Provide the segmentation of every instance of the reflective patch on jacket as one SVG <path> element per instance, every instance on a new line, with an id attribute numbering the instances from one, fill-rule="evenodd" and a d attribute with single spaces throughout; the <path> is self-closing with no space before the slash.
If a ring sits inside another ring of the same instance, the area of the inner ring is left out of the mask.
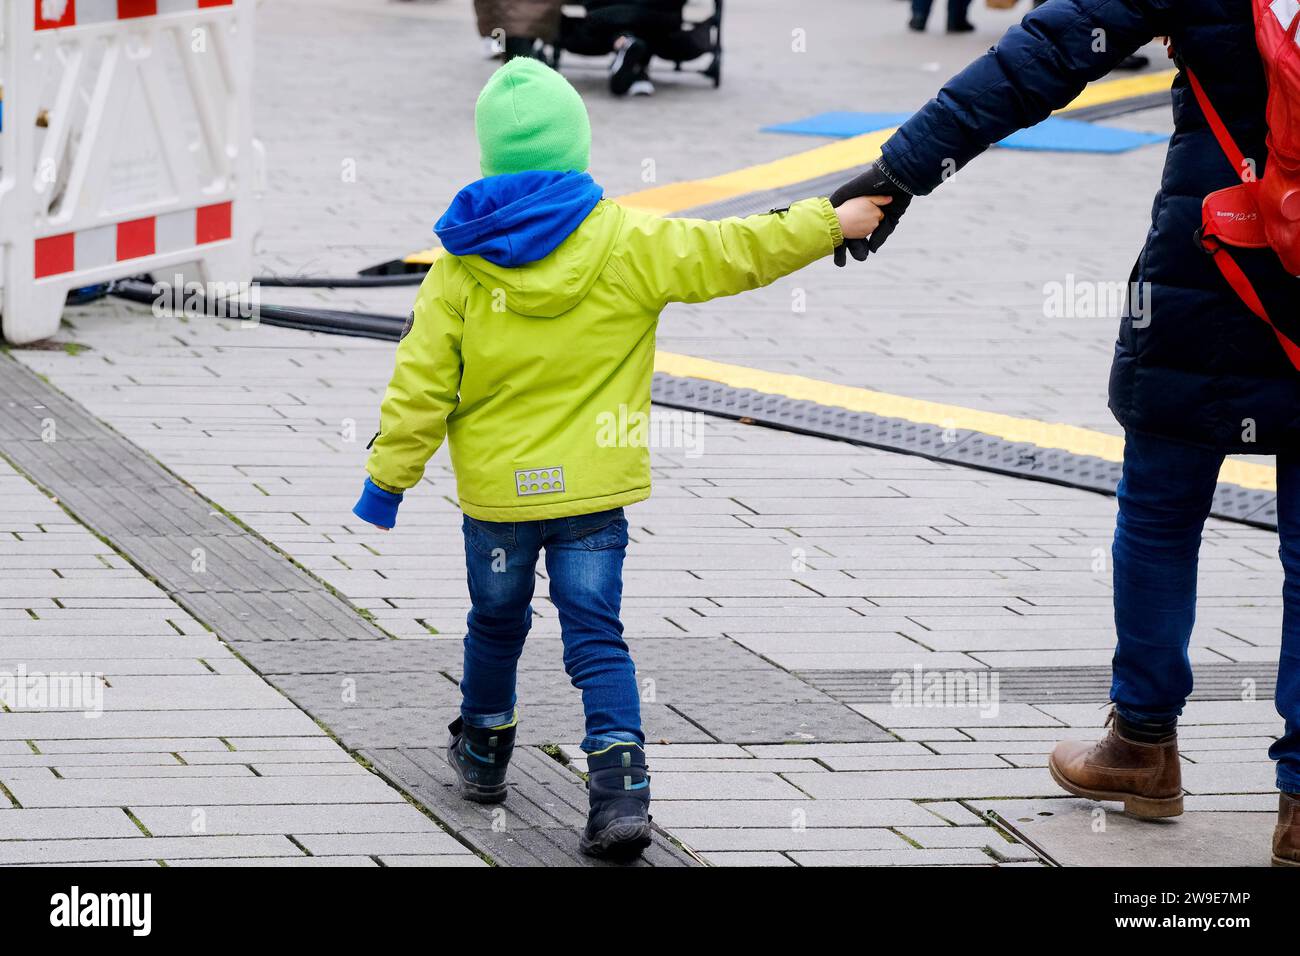
<path id="1" fill-rule="evenodd" d="M 523 496 L 564 492 L 565 488 L 563 467 L 554 466 L 545 468 L 518 470 L 514 472 L 517 491 L 517 496 Z"/>

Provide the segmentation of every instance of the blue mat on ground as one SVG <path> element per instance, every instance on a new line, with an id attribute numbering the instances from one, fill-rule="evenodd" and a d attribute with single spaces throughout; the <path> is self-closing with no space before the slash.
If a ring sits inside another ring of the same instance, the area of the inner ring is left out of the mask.
<path id="1" fill-rule="evenodd" d="M 765 132 L 778 132 L 817 136 L 848 137 L 898 126 L 910 117 L 911 113 L 869 113 L 845 111 L 821 113 L 804 119 L 761 128 Z"/>
<path id="2" fill-rule="evenodd" d="M 1040 151 L 1057 151 L 1119 153 L 1167 139 L 1165 134 L 1136 131 L 1054 116 L 1031 128 L 1013 133 L 997 145 L 1007 148 Z M 844 138 L 898 126 L 912 114 L 893 113 L 827 112 L 796 121 L 763 127 L 763 131 Z"/>

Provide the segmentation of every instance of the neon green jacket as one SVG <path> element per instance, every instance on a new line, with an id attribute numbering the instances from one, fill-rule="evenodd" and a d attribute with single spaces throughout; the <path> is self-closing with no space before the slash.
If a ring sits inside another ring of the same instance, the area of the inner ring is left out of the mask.
<path id="1" fill-rule="evenodd" d="M 836 215 L 826 198 L 798 201 L 786 211 L 718 221 L 660 218 L 601 200 L 571 233 L 545 257 L 511 269 L 477 255 L 441 255 L 420 287 L 409 328 L 397 348 L 395 370 L 383 401 L 380 428 L 366 467 L 371 479 L 386 492 L 401 492 L 419 483 L 428 461 L 445 438 L 449 443 L 461 509 L 475 519 L 498 522 L 548 519 L 606 510 L 648 498 L 651 489 L 649 452 L 643 440 L 617 431 L 649 414 L 656 331 L 660 311 L 671 301 L 699 302 L 764 286 L 832 252 L 842 239 Z"/>

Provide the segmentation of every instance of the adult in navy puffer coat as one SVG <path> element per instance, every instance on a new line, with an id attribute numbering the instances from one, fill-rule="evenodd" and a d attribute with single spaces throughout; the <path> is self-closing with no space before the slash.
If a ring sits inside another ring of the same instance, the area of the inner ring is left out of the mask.
<path id="1" fill-rule="evenodd" d="M 1138 817 L 1174 816 L 1183 810 L 1175 725 L 1193 683 L 1187 650 L 1195 613 L 1197 554 L 1223 457 L 1231 453 L 1277 454 L 1278 517 L 1285 582 L 1282 650 L 1276 701 L 1286 729 L 1269 753 L 1276 759 L 1282 809 L 1273 849 L 1274 863 L 1300 865 L 1300 378 L 1269 327 L 1242 304 L 1195 239 L 1205 195 L 1240 182 L 1199 108 L 1184 71 L 1179 71 L 1172 92 L 1175 124 L 1149 236 L 1129 278 L 1150 295 L 1122 319 L 1110 381 L 1110 407 L 1127 433 L 1114 549 L 1115 616 L 1118 635 L 1111 694 L 1115 707 L 1110 731 L 1100 743 L 1061 743 L 1051 757 L 1051 773 L 1066 790 L 1096 799 L 1120 800 Z M 1244 155 L 1265 170 L 1266 85 L 1254 33 L 1252 0 L 1051 0 L 1010 30 L 994 48 L 955 77 L 883 146 L 881 159 L 831 197 L 887 193 L 895 196 L 868 248 L 878 251 L 913 197 L 925 195 L 991 144 L 1046 117 L 1153 37 L 1169 36 L 1180 63 L 1195 72 Z M 1300 280 L 1287 274 L 1271 250 L 1233 251 L 1279 327 L 1300 342 Z M 1107 202 L 1104 183 L 1096 183 L 1097 203 Z M 858 259 L 868 251 L 849 247 Z"/>

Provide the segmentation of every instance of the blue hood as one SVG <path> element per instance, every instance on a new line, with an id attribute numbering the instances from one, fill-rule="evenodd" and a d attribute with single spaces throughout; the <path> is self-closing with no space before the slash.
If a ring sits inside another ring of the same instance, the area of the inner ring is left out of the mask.
<path id="1" fill-rule="evenodd" d="M 447 251 L 455 255 L 477 255 L 497 265 L 512 268 L 543 259 L 558 247 L 584 220 L 603 196 L 603 191 L 587 173 L 542 171 L 530 171 L 488 177 L 472 183 L 461 190 L 433 229 Z"/>

